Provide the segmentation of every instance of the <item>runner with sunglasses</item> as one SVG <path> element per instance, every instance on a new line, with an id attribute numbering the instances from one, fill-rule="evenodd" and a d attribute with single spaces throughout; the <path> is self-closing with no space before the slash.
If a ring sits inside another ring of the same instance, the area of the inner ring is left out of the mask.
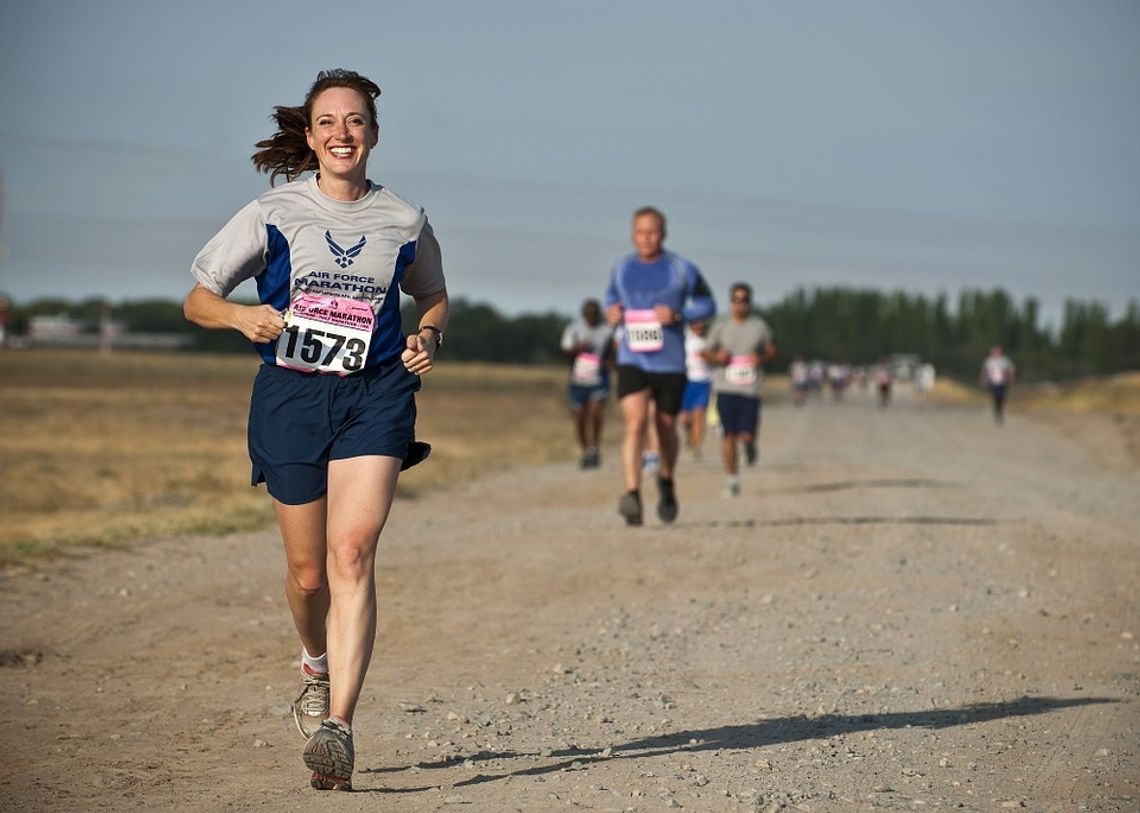
<path id="1" fill-rule="evenodd" d="M 763 372 L 762 365 L 776 357 L 776 348 L 770 328 L 764 320 L 752 313 L 752 291 L 748 284 L 739 281 L 730 288 L 730 312 L 728 317 L 717 322 L 709 333 L 708 347 L 704 352 L 705 359 L 717 366 L 713 384 L 717 395 L 716 403 L 722 429 L 722 454 L 727 478 L 724 495 L 730 497 L 740 494 L 740 483 L 737 446 L 742 443 L 747 464 L 753 466 L 758 456 L 757 443 L 760 419 Z"/>

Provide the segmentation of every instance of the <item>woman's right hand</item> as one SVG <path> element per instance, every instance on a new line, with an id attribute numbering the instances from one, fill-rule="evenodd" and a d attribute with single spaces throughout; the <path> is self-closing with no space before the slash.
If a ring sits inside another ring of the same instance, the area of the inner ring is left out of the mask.
<path id="1" fill-rule="evenodd" d="M 284 313 L 269 305 L 243 305 L 229 302 L 223 297 L 204 287 L 199 283 L 190 291 L 183 304 L 184 314 L 188 320 L 202 327 L 211 329 L 224 328 L 236 329 L 251 341 L 258 343 L 268 343 L 278 339 L 285 327 Z"/>
<path id="2" fill-rule="evenodd" d="M 282 333 L 286 325 L 282 312 L 269 305 L 262 304 L 250 306 L 238 306 L 239 310 L 235 312 L 235 327 L 249 340 L 256 343 L 269 343 L 275 341 Z"/>

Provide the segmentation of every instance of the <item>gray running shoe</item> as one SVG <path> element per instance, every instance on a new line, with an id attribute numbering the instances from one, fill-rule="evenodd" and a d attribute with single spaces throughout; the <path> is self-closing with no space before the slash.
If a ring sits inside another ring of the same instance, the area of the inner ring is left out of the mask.
<path id="1" fill-rule="evenodd" d="M 755 441 L 743 443 L 746 462 L 748 466 L 754 466 L 758 457 L 758 450 Z"/>
<path id="2" fill-rule="evenodd" d="M 352 790 L 351 779 L 354 767 L 354 746 L 351 732 L 343 725 L 333 720 L 325 720 L 307 742 L 303 750 L 303 759 L 305 764 L 312 772 L 310 783 L 313 788 L 319 790 Z"/>
<path id="3" fill-rule="evenodd" d="M 629 526 L 641 526 L 643 521 L 641 500 L 638 493 L 634 492 L 628 492 L 620 499 L 618 508 L 619 514 L 623 516 Z"/>
<path id="4" fill-rule="evenodd" d="M 593 448 L 586 450 L 583 454 L 580 461 L 580 466 L 582 469 L 595 468 L 599 467 L 600 463 L 600 455 L 597 449 Z"/>
<path id="5" fill-rule="evenodd" d="M 292 705 L 292 712 L 296 726 L 303 737 L 309 738 L 317 731 L 330 712 L 330 691 L 328 674 L 311 673 L 302 666 L 302 687 L 300 693 Z"/>
<path id="6" fill-rule="evenodd" d="M 667 480 L 658 476 L 659 500 L 657 507 L 657 512 L 660 520 L 665 523 L 671 523 L 676 519 L 679 509 L 675 494 L 674 484 L 672 480 Z"/>

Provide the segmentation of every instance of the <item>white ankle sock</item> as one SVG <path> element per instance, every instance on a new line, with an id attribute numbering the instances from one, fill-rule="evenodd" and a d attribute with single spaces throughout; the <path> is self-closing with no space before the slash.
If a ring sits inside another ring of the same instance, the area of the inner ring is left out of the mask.
<path id="1" fill-rule="evenodd" d="M 328 665 L 327 652 L 317 657 L 311 656 L 303 645 L 302 650 L 302 665 L 309 667 L 310 671 L 318 673 L 327 674 L 329 670 Z"/>
<path id="2" fill-rule="evenodd" d="M 327 720 L 333 721 L 343 728 L 348 735 L 352 734 L 352 726 L 341 718 L 330 716 Z"/>

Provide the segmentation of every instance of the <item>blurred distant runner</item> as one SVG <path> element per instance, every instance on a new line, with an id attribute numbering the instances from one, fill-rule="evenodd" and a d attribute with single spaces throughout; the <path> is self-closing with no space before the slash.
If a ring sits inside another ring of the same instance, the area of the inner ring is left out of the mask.
<path id="1" fill-rule="evenodd" d="M 1003 352 L 1000 346 L 996 345 L 991 348 L 989 356 L 984 360 L 979 378 L 980 383 L 988 388 L 991 395 L 994 420 L 997 424 L 1002 424 L 1004 419 L 1004 407 L 1008 394 L 1008 389 L 1012 384 L 1015 378 L 1015 368 L 1013 363 Z"/>
<path id="2" fill-rule="evenodd" d="M 724 496 L 737 496 L 740 492 L 737 442 L 742 443 L 747 464 L 754 465 L 758 456 L 757 441 L 760 419 L 763 374 L 762 365 L 776 357 L 776 348 L 770 328 L 765 321 L 751 312 L 752 294 L 749 284 L 738 282 L 730 290 L 730 313 L 715 324 L 709 334 L 706 358 L 717 367 L 714 379 L 714 387 L 717 394 L 716 403 L 722 429 L 722 447 L 724 466 L 727 477 Z"/>
<path id="3" fill-rule="evenodd" d="M 576 435 L 581 451 L 580 465 L 583 469 L 599 467 L 600 463 L 600 447 L 605 405 L 610 390 L 609 369 L 613 361 L 613 341 L 614 327 L 603 321 L 600 303 L 595 299 L 587 299 L 581 307 L 581 318 L 566 327 L 561 337 L 560 348 L 571 364 L 568 388 L 569 405 L 575 420 Z"/>
<path id="4" fill-rule="evenodd" d="M 200 251 L 191 268 L 197 283 L 184 302 L 186 318 L 206 328 L 234 328 L 253 342 L 263 361 L 253 384 L 248 431 L 253 484 L 265 482 L 274 505 L 285 551 L 285 594 L 301 644 L 301 691 L 293 706 L 294 721 L 306 741 L 302 754 L 315 790 L 350 790 L 355 756 L 352 723 L 374 647 L 377 621 L 375 558 L 378 541 L 393 502 L 399 472 L 426 457 L 426 445 L 413 440 L 420 376 L 432 371 L 447 321 L 448 302 L 439 246 L 423 210 L 367 177 L 367 162 L 380 137 L 376 104 L 381 88 L 355 71 L 321 71 L 300 106 L 275 107 L 276 134 L 258 144 L 252 161 L 259 170 L 288 180 L 242 208 Z M 407 337 L 402 333 L 399 290 L 415 300 L 419 326 Z M 260 304 L 244 305 L 227 299 L 246 280 L 255 280 Z"/>
<path id="5" fill-rule="evenodd" d="M 885 408 L 889 405 L 891 397 L 892 381 L 892 374 L 890 365 L 886 358 L 880 358 L 878 364 L 874 367 L 873 372 L 874 383 L 877 391 L 879 404 L 880 408 Z"/>
<path id="6" fill-rule="evenodd" d="M 827 373 L 828 381 L 832 393 L 833 399 L 837 401 L 841 400 L 851 380 L 852 370 L 849 364 L 832 363 L 828 366 Z"/>
<path id="7" fill-rule="evenodd" d="M 703 354 L 707 346 L 707 323 L 703 321 L 695 321 L 690 324 L 685 336 L 686 375 L 687 381 L 683 396 L 680 416 L 686 437 L 686 444 L 696 459 L 701 460 L 711 389 L 711 380 L 712 372 Z"/>
<path id="8" fill-rule="evenodd" d="M 803 405 L 811 385 L 808 366 L 800 355 L 796 353 L 789 368 L 789 377 L 793 395 L 794 405 L 798 407 Z"/>
<path id="9" fill-rule="evenodd" d="M 636 250 L 620 259 L 613 269 L 605 297 L 607 322 L 624 327 L 618 351 L 618 388 L 624 425 L 621 459 L 626 491 L 619 501 L 619 512 L 630 526 L 643 524 L 641 495 L 641 444 L 651 402 L 656 405 L 655 422 L 660 450 L 657 479 L 659 495 L 657 513 L 662 522 L 674 522 L 679 510 L 673 477 L 678 448 L 676 422 L 686 381 L 683 326 L 686 321 L 706 320 L 716 312 L 712 293 L 697 267 L 684 258 L 662 248 L 666 233 L 665 215 L 651 206 L 635 211 L 632 223 L 632 241 Z"/>

